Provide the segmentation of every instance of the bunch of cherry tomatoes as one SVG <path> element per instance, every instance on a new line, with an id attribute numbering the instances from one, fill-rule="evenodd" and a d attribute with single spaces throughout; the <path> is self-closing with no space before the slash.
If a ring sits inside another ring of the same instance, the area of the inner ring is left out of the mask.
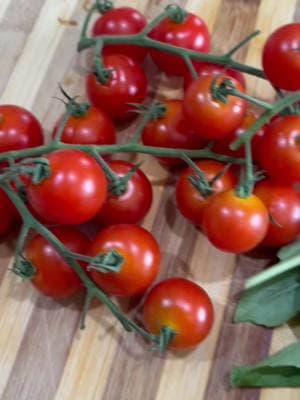
<path id="1" fill-rule="evenodd" d="M 134 296 L 142 294 L 151 287 L 159 272 L 161 256 L 159 245 L 151 233 L 138 225 L 149 211 L 152 201 L 152 189 L 150 181 L 140 168 L 126 161 L 105 157 L 109 175 L 90 152 L 65 147 L 44 155 L 51 172 L 39 183 L 33 182 L 29 176 L 21 176 L 21 182 L 25 191 L 28 210 L 40 221 L 73 253 L 94 257 L 115 251 L 123 258 L 119 272 L 105 272 L 81 262 L 82 267 L 96 284 L 108 295 L 121 296 Z M 228 146 L 258 119 L 258 113 L 249 108 L 246 99 L 229 95 L 224 102 L 214 98 L 210 88 L 228 78 L 239 92 L 245 93 L 246 85 L 243 73 L 223 66 L 195 61 L 191 62 L 199 78 L 194 79 L 187 65 L 180 57 L 160 50 L 120 44 L 103 46 L 101 61 L 107 76 L 104 83 L 92 70 L 86 78 L 86 90 L 90 105 L 82 114 L 71 113 L 62 133 L 59 143 L 78 145 L 112 145 L 116 143 L 116 125 L 135 119 L 134 104 L 142 104 L 147 96 L 148 84 L 142 62 L 148 54 L 161 72 L 183 77 L 184 85 L 184 98 L 161 101 L 165 110 L 164 115 L 147 123 L 142 132 L 141 141 L 146 146 L 186 150 L 201 149 L 208 145 L 215 153 L 241 158 L 245 156 L 244 147 L 234 151 Z M 255 185 L 254 193 L 243 197 L 237 191 L 239 168 L 214 160 L 200 160 L 186 168 L 181 158 L 161 157 L 158 161 L 179 171 L 175 194 L 178 209 L 190 222 L 200 228 L 215 246 L 224 251 L 236 253 L 248 252 L 258 246 L 280 247 L 296 239 L 300 231 L 300 197 L 294 186 L 300 179 L 300 116 L 296 115 L 275 116 L 263 129 L 258 131 L 252 141 L 252 156 L 258 167 L 264 170 L 267 178 Z M 143 307 L 144 326 L 152 333 L 157 335 L 165 326 L 174 332 L 170 347 L 185 348 L 197 345 L 208 335 L 213 323 L 213 305 L 207 293 L 199 286 L 185 278 L 170 278 L 155 285 L 146 294 Z M 34 269 L 32 284 L 45 295 L 57 298 L 70 296 L 83 289 L 82 281 L 50 242 L 39 233 L 28 237 L 23 253 Z M 288 90 L 300 90 L 300 76 L 293 47 L 300 36 L 300 24 L 290 24 L 279 29 L 269 37 L 264 47 L 263 58 L 264 71 L 271 83 L 278 88 Z M 42 146 L 44 142 L 43 130 L 39 122 L 28 110 L 12 105 L 1 105 L 0 110 L 0 153 Z M 210 35 L 204 20 L 188 12 L 180 24 L 167 16 L 149 33 L 149 37 L 156 41 L 200 52 L 210 52 Z M 96 20 L 91 31 L 92 36 L 138 34 L 148 25 L 145 17 L 138 11 L 129 7 L 110 9 Z M 0 234 L 5 235 L 21 216 L 4 191 L 0 190 Z M 91 239 L 77 227 L 91 221 L 98 225 L 101 230 Z M 61 117 L 52 131 L 54 140 L 61 124 Z M 2 170 L 7 172 L 7 165 L 2 163 Z M 16 182 L 10 182 L 11 187 L 16 189 Z"/>

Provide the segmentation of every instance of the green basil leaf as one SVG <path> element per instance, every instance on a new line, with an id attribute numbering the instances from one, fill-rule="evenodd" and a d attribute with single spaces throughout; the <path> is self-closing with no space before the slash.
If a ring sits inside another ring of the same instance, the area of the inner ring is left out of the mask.
<path id="1" fill-rule="evenodd" d="M 277 276 L 249 289 L 246 289 L 237 307 L 234 319 L 235 322 L 250 322 L 259 325 L 270 327 L 278 326 L 289 320 L 300 312 L 300 272 L 299 268 L 295 268 Z"/>
<path id="2" fill-rule="evenodd" d="M 300 387 L 300 342 L 290 345 L 274 355 L 255 365 L 238 367 L 234 368 L 231 373 L 231 384 L 236 387 Z"/>

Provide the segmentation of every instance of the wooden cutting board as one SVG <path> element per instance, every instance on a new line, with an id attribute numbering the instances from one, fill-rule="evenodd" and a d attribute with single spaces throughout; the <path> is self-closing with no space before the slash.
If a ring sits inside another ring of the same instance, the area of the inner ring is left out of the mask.
<path id="1" fill-rule="evenodd" d="M 216 312 L 216 320 L 213 331 L 205 343 L 194 351 L 183 355 L 169 354 L 161 356 L 149 352 L 146 344 L 134 335 L 124 333 L 103 306 L 95 304 L 88 318 L 86 331 L 81 332 L 79 328 L 81 298 L 60 303 L 39 295 L 28 282 L 23 283 L 9 271 L 13 246 L 8 242 L 0 246 L 0 396 L 2 400 L 219 400 L 255 400 L 300 399 L 300 390 L 232 390 L 229 385 L 229 372 L 234 365 L 256 362 L 299 338 L 300 327 L 285 326 L 273 331 L 246 325 L 233 325 L 231 321 L 235 306 L 245 278 L 261 269 L 268 260 L 227 255 L 215 250 L 199 232 L 179 215 L 174 206 L 174 179 L 150 157 L 138 157 L 145 160 L 142 168 L 151 179 L 155 193 L 154 204 L 143 225 L 154 233 L 164 251 L 161 278 L 175 275 L 185 276 L 202 284 L 213 298 Z M 75 49 L 81 23 L 85 15 L 84 0 L 0 0 L 0 64 L 0 85 L 1 103 L 15 103 L 31 109 L 42 121 L 46 131 L 50 131 L 63 108 L 53 97 L 59 95 L 57 83 L 61 82 L 71 95 L 84 93 L 85 56 L 76 54 Z M 216 52 L 224 51 L 254 30 L 259 28 L 263 33 L 239 53 L 238 59 L 259 67 L 261 50 L 265 37 L 278 26 L 299 19 L 300 2 L 296 0 L 182 0 L 177 3 L 203 17 L 213 32 L 213 47 Z M 115 4 L 136 6 L 149 17 L 156 15 L 169 2 L 156 0 L 119 0 Z M 170 82 L 156 74 L 151 77 L 151 93 L 157 90 L 172 98 L 180 95 L 180 81 Z M 267 82 L 251 78 L 248 82 L 249 93 L 271 100 L 274 94 Z M 133 313 L 137 305 L 127 303 L 122 306 Z M 128 130 L 121 133 L 122 141 L 127 138 Z"/>

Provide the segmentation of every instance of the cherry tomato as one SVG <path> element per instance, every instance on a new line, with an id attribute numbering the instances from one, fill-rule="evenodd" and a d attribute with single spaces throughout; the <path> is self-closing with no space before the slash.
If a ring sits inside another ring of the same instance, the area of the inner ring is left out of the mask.
<path id="1" fill-rule="evenodd" d="M 149 122 L 145 128 L 142 135 L 142 140 L 145 145 L 160 147 L 178 148 L 185 149 L 200 149 L 205 143 L 195 132 L 190 126 L 188 122 L 183 115 L 182 100 L 167 100 L 163 103 L 166 107 L 166 111 L 165 116 Z M 160 157 L 159 160 L 164 163 L 170 165 L 176 165 L 185 163 L 181 159 L 175 158 Z"/>
<path id="2" fill-rule="evenodd" d="M 300 232 L 300 195 L 290 187 L 280 184 L 269 181 L 271 180 L 266 180 L 259 183 L 255 188 L 254 194 L 261 199 L 268 211 L 270 216 L 274 221 L 270 221 L 267 234 L 262 243 L 263 245 L 268 246 L 277 247 L 285 245 L 296 239 Z"/>
<path id="3" fill-rule="evenodd" d="M 8 233 L 13 227 L 18 218 L 18 214 L 16 209 L 15 207 L 6 194 L 1 188 L 0 191 L 0 236 L 2 236 Z"/>
<path id="4" fill-rule="evenodd" d="M 76 273 L 66 262 L 56 250 L 53 245 L 40 235 L 36 235 L 27 243 L 25 250 L 25 258 L 32 263 L 36 270 L 36 274 L 32 278 L 33 285 L 41 292 L 45 295 L 55 298 L 61 298 L 68 297 L 82 290 L 83 286 L 81 281 Z M 50 230 L 67 248 L 73 252 L 81 254 L 86 254 L 90 243 L 88 238 L 82 233 L 71 228 L 65 227 L 57 227 Z"/>
<path id="5" fill-rule="evenodd" d="M 259 145 L 259 161 L 260 165 L 273 180 L 287 184 L 300 183 L 300 149 L 299 145 L 300 129 L 300 116 L 287 116 L 285 117 L 278 117 L 268 125 Z"/>
<path id="6" fill-rule="evenodd" d="M 96 218 L 101 225 L 110 225 L 122 223 L 137 223 L 143 219 L 150 209 L 152 202 L 152 186 L 146 175 L 143 173 L 141 169 L 137 169 L 137 170 L 127 183 L 125 192 L 119 196 L 111 195 L 107 199 Z M 108 162 L 109 167 L 120 177 L 123 177 L 129 173 L 135 166 L 130 162 L 119 160 L 115 160 Z"/>
<path id="7" fill-rule="evenodd" d="M 59 150 L 45 156 L 49 161 L 50 165 L 51 175 L 45 179 L 39 184 L 30 183 L 27 190 L 28 200 L 33 209 L 42 217 L 52 222 L 60 224 L 80 224 L 89 221 L 98 213 L 106 198 L 107 190 L 107 183 L 105 175 L 103 171 L 94 158 L 84 152 L 76 150 Z"/>
<path id="8" fill-rule="evenodd" d="M 159 270 L 160 258 L 160 249 L 158 244 L 152 234 L 143 228 L 136 225 L 124 224 L 117 224 L 106 228 L 100 231 L 92 243 L 89 254 L 95 256 L 106 253 L 112 250 L 116 250 L 120 255 L 124 257 L 124 262 L 121 268 L 120 272 L 104 273 L 91 269 L 90 275 L 96 284 L 109 294 L 119 296 L 131 296 L 140 294 L 148 288 L 157 276 Z"/>
<path id="9" fill-rule="evenodd" d="M 226 68 L 226 66 L 219 65 L 210 63 L 199 63 L 196 67 L 196 71 L 200 77 L 201 76 L 214 75 L 214 76 L 222 74 L 234 79 L 240 83 L 244 90 L 246 89 L 246 81 L 244 75 L 240 72 L 236 70 L 230 68 Z M 184 90 L 187 90 L 190 85 L 194 80 L 189 71 L 187 71 L 187 72 L 184 76 Z"/>
<path id="10" fill-rule="evenodd" d="M 112 144 L 116 144 L 116 130 L 110 118 L 102 111 L 92 106 L 91 106 L 84 116 L 78 117 L 71 116 L 63 132 L 61 139 L 62 142 L 74 144 L 93 144 L 97 145 Z M 61 118 L 54 127 L 53 136 L 54 137 L 61 122 Z"/>
<path id="11" fill-rule="evenodd" d="M 33 114 L 25 109 L 15 105 L 0 105 L 0 152 L 4 152 L 14 150 L 19 150 L 31 147 L 35 147 L 43 144 L 44 141 L 42 128 L 39 122 Z"/>
<path id="12" fill-rule="evenodd" d="M 184 21 L 180 23 L 175 22 L 168 17 L 164 19 L 153 29 L 149 35 L 152 39 L 172 45 L 181 47 L 198 52 L 210 52 L 210 34 L 204 21 L 199 17 L 192 13 L 188 13 Z M 182 75 L 186 73 L 188 69 L 184 61 L 178 56 L 170 55 L 169 53 L 156 50 L 150 50 L 151 57 L 159 69 L 169 75 Z M 195 65 L 198 63 L 194 62 L 192 63 Z"/>
<path id="13" fill-rule="evenodd" d="M 239 126 L 235 129 L 226 137 L 220 140 L 216 141 L 213 147 L 213 151 L 225 155 L 239 157 L 245 157 L 245 150 L 243 146 L 236 150 L 231 150 L 229 146 L 233 142 L 245 133 L 245 131 L 251 127 L 255 123 L 259 116 L 252 110 L 247 110 L 244 118 Z M 254 160 L 258 160 L 260 155 L 258 155 L 260 143 L 266 129 L 261 128 L 252 139 L 252 155 Z"/>
<path id="14" fill-rule="evenodd" d="M 262 201 L 257 196 L 252 195 L 247 198 L 242 198 L 237 195 L 234 190 L 228 190 L 217 194 L 211 199 L 204 211 L 203 220 L 203 228 L 208 238 L 214 246 L 223 251 L 235 253 L 243 253 L 251 250 L 261 243 L 267 232 L 269 219 L 268 212 Z"/>
<path id="15" fill-rule="evenodd" d="M 209 140 L 222 139 L 228 135 L 241 124 L 246 112 L 247 104 L 245 100 L 235 96 L 228 96 L 226 103 L 213 99 L 211 92 L 211 85 L 216 78 L 216 84 L 220 84 L 225 78 L 229 78 L 234 84 L 239 91 L 244 92 L 243 88 L 235 79 L 223 75 L 218 77 L 211 75 L 201 76 L 190 85 L 185 94 L 183 102 L 183 110 L 186 117 L 194 128 L 198 135 L 204 139 L 211 139 Z"/>
<path id="16" fill-rule="evenodd" d="M 291 23 L 280 27 L 270 35 L 265 44 L 263 50 L 263 55 L 262 59 L 264 71 L 267 77 L 274 86 L 283 89 L 293 91 L 300 89 L 300 57 L 299 53 L 300 43 L 300 23 Z"/>
<path id="17" fill-rule="evenodd" d="M 206 291 L 198 285 L 193 282 L 183 278 L 175 277 L 162 281 L 153 287 L 147 296 L 143 306 L 143 318 L 146 329 L 155 334 L 159 334 L 163 327 L 167 327 L 173 330 L 176 334 L 168 347 L 178 349 L 185 349 L 196 346 L 206 338 L 212 327 L 214 319 L 214 311 L 212 303 Z"/>
<path id="18" fill-rule="evenodd" d="M 132 119 L 136 114 L 129 111 L 135 108 L 127 103 L 142 103 L 146 97 L 147 91 L 147 78 L 145 73 L 141 66 L 135 61 L 126 56 L 117 54 L 113 54 L 102 57 L 105 68 L 112 70 L 112 75 L 107 84 L 108 85 L 101 84 L 92 72 L 87 77 L 86 86 L 87 94 L 91 103 L 98 108 L 103 110 L 113 119 L 120 122 L 121 121 Z"/>
<path id="19" fill-rule="evenodd" d="M 202 226 L 203 214 L 204 210 L 210 200 L 211 196 L 205 197 L 197 190 L 190 181 L 188 177 L 195 176 L 195 174 L 192 168 L 188 167 L 181 174 L 176 185 L 176 199 L 178 208 L 185 218 L 189 220 L 194 224 L 198 226 Z M 224 170 L 225 166 L 223 163 L 211 160 L 204 160 L 196 162 L 196 164 L 204 173 L 208 181 L 210 181 Z M 236 177 L 232 171 L 228 170 L 213 183 L 214 194 L 234 187 L 236 183 Z"/>
<path id="20" fill-rule="evenodd" d="M 129 7 L 118 7 L 110 10 L 96 20 L 91 31 L 93 36 L 102 35 L 127 35 L 136 34 L 142 31 L 147 24 L 147 21 L 143 15 L 136 9 Z M 143 61 L 147 53 L 147 49 L 141 46 L 129 45 L 112 45 L 110 46 L 105 46 L 103 50 L 103 54 L 123 54 L 139 62 Z"/>

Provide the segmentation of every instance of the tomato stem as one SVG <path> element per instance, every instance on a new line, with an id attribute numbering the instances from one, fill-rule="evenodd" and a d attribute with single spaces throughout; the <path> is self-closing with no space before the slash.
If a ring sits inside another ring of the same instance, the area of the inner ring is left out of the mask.
<path id="1" fill-rule="evenodd" d="M 197 164 L 190 158 L 184 155 L 183 154 L 182 158 L 193 170 L 195 173 L 195 175 L 190 175 L 189 180 L 196 190 L 198 190 L 200 194 L 204 197 L 206 197 L 210 196 L 213 192 L 213 191 L 212 187 L 205 174 Z"/>
<path id="2" fill-rule="evenodd" d="M 255 182 L 255 178 L 254 173 L 252 156 L 251 139 L 245 142 L 245 155 L 246 153 L 245 160 L 246 160 L 245 165 L 245 171 L 243 168 L 241 171 L 240 182 L 236 190 L 237 195 L 242 198 L 246 198 L 250 196 L 252 193 L 254 188 Z"/>
<path id="3" fill-rule="evenodd" d="M 191 50 L 161 42 L 152 39 L 147 35 L 166 17 L 171 17 L 176 15 L 176 6 L 167 7 L 165 11 L 159 15 L 148 24 L 143 31 L 137 34 L 127 35 L 104 35 L 92 37 L 87 37 L 87 31 L 91 18 L 92 13 L 95 11 L 95 4 L 89 11 L 84 22 L 77 49 L 79 52 L 90 47 L 95 47 L 99 38 L 103 41 L 103 45 L 108 45 L 126 44 L 133 45 L 160 50 L 166 52 L 179 56 L 183 58 L 188 57 L 192 60 L 207 62 L 223 65 L 261 78 L 266 79 L 264 72 L 257 68 L 237 62 L 231 58 L 232 54 L 233 54 L 251 39 L 257 35 L 258 31 L 254 32 L 246 38 L 234 48 L 228 52 L 222 55 L 218 55 L 206 53 L 201 53 Z"/>
<path id="4" fill-rule="evenodd" d="M 300 100 L 300 90 L 278 100 L 272 107 L 271 109 L 265 111 L 256 122 L 247 129 L 240 137 L 230 144 L 230 150 L 237 150 L 241 145 L 245 144 L 248 140 L 253 138 L 257 131 L 263 127 L 267 123 L 271 120 L 271 118 L 279 113 L 291 105 Z"/>
<path id="5" fill-rule="evenodd" d="M 109 0 L 96 0 L 96 4 L 97 10 L 99 13 L 104 14 L 108 11 L 109 11 L 114 8 L 113 2 Z"/>
<path id="6" fill-rule="evenodd" d="M 246 37 L 240 42 L 225 54 L 228 58 L 229 59 L 244 46 L 250 41 L 261 33 L 259 30 L 256 30 Z"/>
<path id="7" fill-rule="evenodd" d="M 95 284 L 76 260 L 74 256 L 58 238 L 46 227 L 37 220 L 30 212 L 23 201 L 9 185 L 7 182 L 1 182 L 0 186 L 10 199 L 15 205 L 23 220 L 23 226 L 21 238 L 18 241 L 18 247 L 19 255 L 24 244 L 28 231 L 31 229 L 38 233 L 46 239 L 76 273 L 82 281 L 87 291 L 86 299 L 83 310 L 83 315 L 81 321 L 81 327 L 85 327 L 85 318 L 93 298 L 96 298 L 106 305 L 111 312 L 116 317 L 126 330 L 131 332 L 133 331 L 137 333 L 147 340 L 153 343 L 157 348 L 162 340 L 160 335 L 154 335 L 148 332 L 127 317 L 115 303 L 111 301 L 109 297 Z"/>

